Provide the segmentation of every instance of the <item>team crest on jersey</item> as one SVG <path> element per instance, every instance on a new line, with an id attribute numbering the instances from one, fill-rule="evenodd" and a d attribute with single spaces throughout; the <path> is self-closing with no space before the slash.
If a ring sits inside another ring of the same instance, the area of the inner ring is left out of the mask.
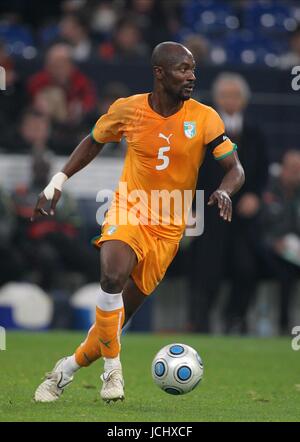
<path id="1" fill-rule="evenodd" d="M 194 137 L 195 137 L 196 133 L 196 122 L 184 122 L 184 133 L 186 137 L 190 139 Z"/>

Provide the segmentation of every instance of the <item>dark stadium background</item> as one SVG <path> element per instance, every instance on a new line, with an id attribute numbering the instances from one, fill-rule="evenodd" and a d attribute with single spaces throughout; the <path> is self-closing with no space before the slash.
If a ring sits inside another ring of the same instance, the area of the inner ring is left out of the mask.
<path id="1" fill-rule="evenodd" d="M 300 233 L 299 182 L 291 205 L 296 208 L 292 215 L 282 212 L 279 220 L 271 217 L 269 183 L 279 175 L 283 156 L 289 150 L 299 150 L 300 128 L 299 122 L 300 92 L 292 89 L 292 68 L 300 63 L 300 6 L 298 1 L 223 1 L 219 0 L 105 1 L 96 0 L 60 1 L 9 1 L 0 2 L 0 63 L 10 74 L 8 88 L 0 93 L 0 325 L 9 328 L 43 329 L 54 328 L 87 328 L 90 323 L 93 300 L 99 279 L 97 254 L 90 245 L 90 240 L 100 230 L 95 219 L 97 207 L 96 194 L 99 189 L 113 187 L 121 169 L 124 147 L 109 146 L 103 156 L 66 186 L 67 196 L 55 225 L 45 227 L 46 233 L 32 227 L 27 218 L 49 170 L 57 171 L 82 137 L 88 133 L 110 102 L 119 97 L 152 90 L 152 75 L 149 61 L 152 48 L 161 41 L 173 40 L 185 43 L 192 34 L 199 47 L 195 98 L 213 106 L 212 86 L 216 78 L 223 72 L 239 73 L 248 83 L 252 94 L 243 118 L 252 128 L 242 145 L 240 157 L 244 157 L 243 148 L 258 154 L 247 166 L 252 183 L 244 192 L 254 192 L 259 200 L 259 209 L 253 222 L 238 217 L 230 228 L 221 225 L 216 211 L 206 212 L 206 234 L 195 241 L 185 237 L 179 252 L 164 281 L 131 323 L 130 328 L 136 331 L 200 331 L 212 333 L 247 333 L 264 336 L 289 333 L 293 325 L 299 324 L 299 290 L 297 284 L 300 261 L 292 263 L 282 256 L 271 256 L 264 245 L 269 245 L 267 236 L 285 216 L 292 221 L 280 227 L 280 235 L 293 233 L 298 239 Z M 59 118 L 34 100 L 30 87 L 34 75 L 43 69 L 47 52 L 54 44 L 71 43 L 77 24 L 88 43 L 74 63 L 86 78 L 95 101 L 87 110 L 81 108 L 70 121 L 66 114 Z M 208 192 L 218 185 L 221 173 L 209 155 L 199 177 L 199 188 Z M 247 293 L 228 301 L 232 288 L 235 284 Z M 44 173 L 32 183 L 32 160 Z M 236 317 L 226 317 L 226 305 L 234 306 L 239 302 Z M 288 317 L 281 318 L 282 310 L 288 311 Z M 263 162 L 266 174 L 258 171 Z M 235 239 L 248 238 L 242 243 Z"/>

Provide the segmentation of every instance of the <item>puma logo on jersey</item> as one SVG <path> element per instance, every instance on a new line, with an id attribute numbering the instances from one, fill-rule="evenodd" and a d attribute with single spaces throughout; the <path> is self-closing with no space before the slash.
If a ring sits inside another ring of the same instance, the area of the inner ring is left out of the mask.
<path id="1" fill-rule="evenodd" d="M 170 143 L 170 139 L 173 134 L 171 134 L 168 136 L 163 135 L 165 134 L 159 133 L 159 137 L 165 139 L 169 145 Z"/>

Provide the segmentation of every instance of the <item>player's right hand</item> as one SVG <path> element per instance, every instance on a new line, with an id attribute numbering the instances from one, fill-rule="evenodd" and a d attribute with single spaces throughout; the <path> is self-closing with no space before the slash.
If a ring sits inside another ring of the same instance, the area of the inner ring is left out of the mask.
<path id="1" fill-rule="evenodd" d="M 47 206 L 48 201 L 45 196 L 44 192 L 41 192 L 38 197 L 36 205 L 34 209 L 33 214 L 30 221 L 34 221 L 37 217 L 42 216 L 54 216 L 56 208 L 56 206 L 61 196 L 61 191 L 57 189 L 54 190 L 54 195 L 50 203 L 50 210 L 45 210 L 46 204 Z"/>

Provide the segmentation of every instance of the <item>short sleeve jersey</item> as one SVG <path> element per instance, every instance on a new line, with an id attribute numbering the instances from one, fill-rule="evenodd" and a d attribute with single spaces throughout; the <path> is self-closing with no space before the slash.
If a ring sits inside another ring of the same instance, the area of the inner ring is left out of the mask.
<path id="1" fill-rule="evenodd" d="M 146 218 L 146 222 L 153 234 L 174 241 L 179 241 L 185 228 L 185 218 L 176 217 L 176 208 L 171 196 L 170 222 L 165 223 L 163 213 L 154 213 L 152 197 L 159 192 L 179 197 L 183 207 L 185 195 L 194 195 L 198 173 L 207 150 L 211 151 L 215 159 L 219 160 L 233 153 L 236 148 L 225 134 L 223 121 L 214 109 L 191 99 L 185 101 L 179 111 L 168 117 L 164 117 L 154 111 L 149 104 L 149 94 L 140 94 L 125 98 L 119 99 L 113 103 L 106 114 L 100 117 L 93 129 L 92 134 L 95 141 L 101 143 L 121 141 L 122 136 L 126 138 L 128 147 L 123 172 L 119 182 L 126 183 L 128 196 L 137 190 L 143 191 L 143 203 L 148 204 Z M 115 203 L 121 199 L 117 189 Z M 184 217 L 189 208 L 185 206 Z M 129 207 L 133 205 L 132 198 Z"/>

